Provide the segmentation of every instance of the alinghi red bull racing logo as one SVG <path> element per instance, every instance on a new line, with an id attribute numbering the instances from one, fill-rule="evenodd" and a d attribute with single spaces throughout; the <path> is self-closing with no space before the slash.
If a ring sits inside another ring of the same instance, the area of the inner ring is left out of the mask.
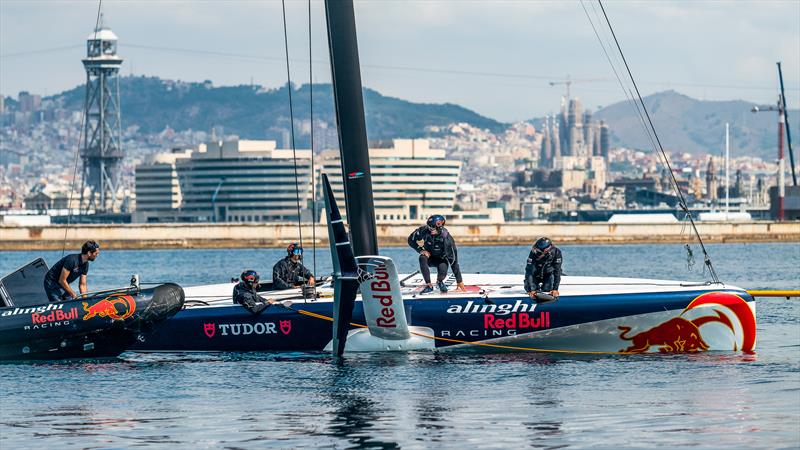
<path id="1" fill-rule="evenodd" d="M 720 323 L 732 333 L 734 339 L 733 350 L 751 351 L 755 348 L 756 336 L 756 323 L 754 314 L 746 301 L 737 295 L 723 292 L 713 292 L 699 295 L 683 310 L 679 316 L 632 336 L 627 336 L 632 328 L 628 326 L 618 326 L 621 331 L 620 338 L 627 341 L 631 341 L 631 345 L 619 351 L 627 353 L 642 353 L 647 352 L 655 345 L 660 353 L 689 353 L 707 351 L 710 347 L 703 338 L 701 332 L 701 327 L 710 323 Z M 682 316 L 699 306 L 713 306 L 721 307 L 710 309 L 716 314 L 697 317 L 691 320 Z M 736 327 L 731 318 L 738 322 Z"/>

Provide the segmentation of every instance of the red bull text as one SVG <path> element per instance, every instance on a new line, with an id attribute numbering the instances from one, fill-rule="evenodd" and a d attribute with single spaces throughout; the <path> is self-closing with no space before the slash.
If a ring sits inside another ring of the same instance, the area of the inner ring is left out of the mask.
<path id="1" fill-rule="evenodd" d="M 383 308 L 380 309 L 380 315 L 376 320 L 376 325 L 385 328 L 396 328 L 396 313 L 394 307 L 394 302 L 391 290 L 391 285 L 389 281 L 389 275 L 385 265 L 381 265 L 376 268 L 374 275 L 374 281 L 371 282 L 370 286 L 373 293 L 373 298 L 378 301 Z"/>

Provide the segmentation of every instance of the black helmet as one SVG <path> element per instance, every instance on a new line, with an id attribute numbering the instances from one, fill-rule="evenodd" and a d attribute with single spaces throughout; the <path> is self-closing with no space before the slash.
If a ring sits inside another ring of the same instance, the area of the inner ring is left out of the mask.
<path id="1" fill-rule="evenodd" d="M 300 255 L 302 256 L 303 252 L 303 249 L 300 244 L 295 242 L 296 243 L 292 243 L 287 246 L 287 252 L 288 256 L 291 256 L 295 254 Z"/>
<path id="2" fill-rule="evenodd" d="M 535 243 L 533 247 L 534 254 L 540 255 L 549 251 L 552 246 L 552 243 L 550 239 L 546 237 L 540 237 Z"/>
<path id="3" fill-rule="evenodd" d="M 244 271 L 241 275 L 241 280 L 248 288 L 252 288 L 258 284 L 260 278 L 258 274 L 255 270 L 249 269 Z"/>
<path id="4" fill-rule="evenodd" d="M 440 230 L 445 224 L 446 220 L 444 216 L 437 214 L 435 214 L 430 216 L 427 220 L 427 227 L 430 229 L 435 229 Z"/>

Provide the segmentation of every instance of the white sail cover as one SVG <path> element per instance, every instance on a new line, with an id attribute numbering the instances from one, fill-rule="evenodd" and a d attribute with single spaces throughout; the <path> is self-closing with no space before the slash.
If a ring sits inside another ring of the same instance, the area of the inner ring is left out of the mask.
<path id="1" fill-rule="evenodd" d="M 373 276 L 364 278 L 360 285 L 366 323 L 372 336 L 388 340 L 404 340 L 410 337 L 397 270 L 391 258 L 382 256 L 366 256 L 357 258 L 360 266 Z"/>

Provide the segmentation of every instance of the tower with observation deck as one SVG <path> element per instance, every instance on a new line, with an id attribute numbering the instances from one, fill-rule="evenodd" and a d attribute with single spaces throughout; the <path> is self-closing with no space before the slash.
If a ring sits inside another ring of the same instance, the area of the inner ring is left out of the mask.
<path id="1" fill-rule="evenodd" d="M 81 155 L 83 164 L 80 207 L 82 213 L 109 213 L 118 210 L 120 202 L 117 195 L 120 185 L 120 164 L 124 156 L 121 146 L 121 118 L 120 109 L 119 70 L 123 61 L 117 54 L 117 35 L 106 26 L 102 14 L 98 26 L 87 38 L 87 56 L 82 61 L 87 74 L 82 142 Z"/>

